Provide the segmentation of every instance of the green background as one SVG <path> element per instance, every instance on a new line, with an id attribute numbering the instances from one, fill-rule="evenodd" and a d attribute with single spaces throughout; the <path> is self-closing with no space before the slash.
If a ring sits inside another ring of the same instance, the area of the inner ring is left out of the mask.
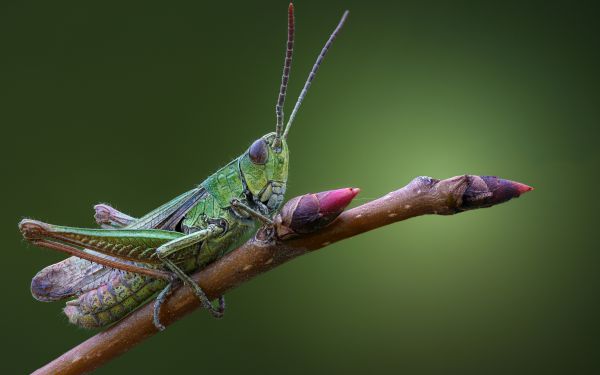
<path id="1" fill-rule="evenodd" d="M 135 370 L 150 373 L 325 373 L 488 374 L 579 374 L 600 372 L 599 274 L 600 258 L 597 250 L 598 126 L 598 11 L 582 2 L 376 1 L 297 1 L 297 38 L 286 114 L 295 100 L 319 50 L 344 9 L 351 9 L 350 18 L 319 73 L 290 134 L 291 161 L 288 196 L 354 185 L 363 189 L 357 204 L 397 189 L 419 174 L 443 178 L 465 173 L 496 175 L 533 185 L 537 190 L 505 205 L 451 217 L 427 216 L 379 229 L 293 261 L 228 293 L 229 312 L 220 322 L 200 310 L 97 371 L 106 374 Z M 204 177 L 245 150 L 254 139 L 274 129 L 274 109 L 284 55 L 287 1 L 91 2 L 3 1 L 0 6 L 0 108 L 2 181 L 2 279 L 1 340 L 4 374 L 32 371 L 93 334 L 69 325 L 61 312 L 62 303 L 38 303 L 29 294 L 30 279 L 40 268 L 64 258 L 61 254 L 29 246 L 22 241 L 15 225 L 23 216 L 66 225 L 93 226 L 91 205 L 105 201 L 132 215 L 140 215 L 202 181 Z"/>

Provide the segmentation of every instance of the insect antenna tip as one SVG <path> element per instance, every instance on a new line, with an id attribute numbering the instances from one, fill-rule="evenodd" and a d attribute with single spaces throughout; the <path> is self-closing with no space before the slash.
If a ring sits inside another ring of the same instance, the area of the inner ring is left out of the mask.
<path id="1" fill-rule="evenodd" d="M 276 117 L 276 131 L 275 129 L 276 136 L 273 145 L 278 146 L 283 135 L 284 115 L 283 109 L 284 107 L 287 89 L 292 62 L 295 29 L 294 14 L 294 7 L 291 1 L 288 10 L 288 30 L 287 35 L 286 50 L 283 69 L 280 87 L 278 95 L 278 99 L 275 107 Z"/>

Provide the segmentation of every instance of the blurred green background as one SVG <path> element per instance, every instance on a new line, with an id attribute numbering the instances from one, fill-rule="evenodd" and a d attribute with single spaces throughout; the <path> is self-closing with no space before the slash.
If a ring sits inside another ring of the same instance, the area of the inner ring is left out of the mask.
<path id="1" fill-rule="evenodd" d="M 362 188 L 359 203 L 397 189 L 419 174 L 444 178 L 464 173 L 496 175 L 533 185 L 537 190 L 505 205 L 449 217 L 421 217 L 362 235 L 285 265 L 228 293 L 229 312 L 220 322 L 200 310 L 97 371 L 103 375 L 134 370 L 149 373 L 283 373 L 532 374 L 579 374 L 600 372 L 600 334 L 597 305 L 600 282 L 597 236 L 598 129 L 598 13 L 591 3 L 534 1 L 496 2 L 462 1 L 304 1 L 296 3 L 297 39 L 286 113 L 290 111 L 319 50 L 346 7 L 352 11 L 347 24 L 325 61 L 290 134 L 291 160 L 288 198 L 303 193 L 350 186 Z M 136 217 L 202 181 L 204 177 L 245 150 L 254 139 L 275 128 L 274 110 L 285 48 L 287 1 L 89 2 L 3 1 L 0 7 L 0 105 L 2 181 L 2 348 L 4 373 L 29 373 L 95 333 L 70 326 L 61 312 L 62 303 L 39 303 L 29 295 L 30 278 L 43 267 L 65 256 L 29 246 L 22 241 L 15 225 L 24 216 L 66 225 L 93 226 L 92 204 L 105 201 Z"/>

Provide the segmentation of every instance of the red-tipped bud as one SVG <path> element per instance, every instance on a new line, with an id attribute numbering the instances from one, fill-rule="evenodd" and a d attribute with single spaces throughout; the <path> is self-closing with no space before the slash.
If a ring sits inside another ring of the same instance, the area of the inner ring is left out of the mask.
<path id="1" fill-rule="evenodd" d="M 504 181 L 507 181 L 512 182 L 517 191 L 518 191 L 519 195 L 521 195 L 527 192 L 534 190 L 534 188 L 530 186 L 517 182 L 506 180 Z"/>
<path id="2" fill-rule="evenodd" d="M 320 206 L 320 214 L 330 213 L 334 213 L 334 218 L 338 216 L 347 206 L 360 191 L 360 189 L 356 188 L 343 188 L 345 189 L 340 189 L 322 192 L 316 194 L 316 196 Z"/>
<path id="3" fill-rule="evenodd" d="M 298 234 L 304 234 L 316 231 L 326 226 L 338 217 L 352 200 L 360 191 L 358 188 L 345 188 L 312 194 L 308 194 L 293 198 L 285 204 L 280 213 L 275 219 L 277 234 L 279 238 L 285 239 Z"/>
<path id="4" fill-rule="evenodd" d="M 470 209 L 488 207 L 505 202 L 513 198 L 516 198 L 529 191 L 534 189 L 527 185 L 521 183 L 492 176 L 471 176 L 469 185 L 463 195 L 463 200 L 462 209 Z"/>

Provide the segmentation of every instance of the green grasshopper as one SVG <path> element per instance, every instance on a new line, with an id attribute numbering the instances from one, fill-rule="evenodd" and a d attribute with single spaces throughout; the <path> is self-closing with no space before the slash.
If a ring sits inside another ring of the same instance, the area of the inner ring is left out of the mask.
<path id="1" fill-rule="evenodd" d="M 21 220 L 19 227 L 25 239 L 35 245 L 69 253 L 71 257 L 43 269 L 33 278 L 31 288 L 33 297 L 44 302 L 70 298 L 64 310 L 71 323 L 87 328 L 103 327 L 119 320 L 158 293 L 154 305 L 154 324 L 160 330 L 165 329 L 159 319 L 160 307 L 175 285 L 182 283 L 192 289 L 206 309 L 215 317 L 222 317 L 226 307 L 222 295 L 216 308 L 204 292 L 190 277 L 189 273 L 204 267 L 240 245 L 254 234 L 259 224 L 272 224 L 272 218 L 281 207 L 287 183 L 289 158 L 287 136 L 299 108 L 326 54 L 342 27 L 348 15 L 346 11 L 318 56 L 284 129 L 284 105 L 292 59 L 294 39 L 294 6 L 290 3 L 288 10 L 288 24 L 287 45 L 281 82 L 276 108 L 276 129 L 252 143 L 248 150 L 210 176 L 197 187 L 184 193 L 140 218 L 133 218 L 106 205 L 97 205 L 95 218 L 103 229 L 88 229 L 53 225 L 30 219 Z"/>

